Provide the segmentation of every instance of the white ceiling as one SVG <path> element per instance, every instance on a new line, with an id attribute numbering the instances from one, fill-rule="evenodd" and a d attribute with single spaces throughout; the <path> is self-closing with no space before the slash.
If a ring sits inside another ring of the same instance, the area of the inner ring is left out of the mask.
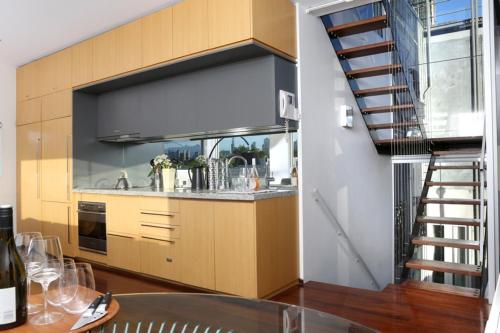
<path id="1" fill-rule="evenodd" d="M 117 26 L 180 1 L 178 0 L 0 0 L 0 59 L 0 63 L 16 66 L 21 65 Z"/>

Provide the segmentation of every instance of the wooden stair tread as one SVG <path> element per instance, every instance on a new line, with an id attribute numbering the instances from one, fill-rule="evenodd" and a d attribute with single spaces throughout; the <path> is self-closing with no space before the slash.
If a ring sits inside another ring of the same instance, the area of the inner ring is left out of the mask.
<path id="1" fill-rule="evenodd" d="M 427 270 L 448 273 L 460 274 L 464 275 L 477 276 L 481 276 L 481 267 L 478 265 L 472 265 L 453 263 L 439 261 L 419 259 L 411 259 L 406 263 L 406 267 L 412 269 Z"/>
<path id="2" fill-rule="evenodd" d="M 353 91 L 354 95 L 358 97 L 365 96 L 370 96 L 385 95 L 398 92 L 404 92 L 408 91 L 408 86 L 406 85 L 396 85 L 392 86 L 387 86 L 374 88 L 364 89 L 357 90 Z"/>
<path id="3" fill-rule="evenodd" d="M 374 143 L 377 145 L 388 145 L 392 144 L 409 143 L 418 143 L 423 142 L 422 138 L 418 137 L 412 137 L 410 138 L 406 138 L 388 139 L 374 140 Z"/>
<path id="4" fill-rule="evenodd" d="M 393 40 L 389 41 L 385 41 L 377 43 L 370 44 L 339 50 L 336 53 L 338 57 L 343 58 L 352 58 L 361 57 L 378 54 L 389 52 L 393 50 L 395 44 Z"/>
<path id="5" fill-rule="evenodd" d="M 479 250 L 479 241 L 466 240 L 454 239 L 442 238 L 432 237 L 418 236 L 411 240 L 414 245 L 429 245 L 443 247 L 445 247 Z"/>
<path id="6" fill-rule="evenodd" d="M 440 224 L 447 225 L 468 226 L 479 226 L 480 224 L 480 220 L 478 219 L 459 218 L 441 217 L 430 217 L 426 216 L 428 217 L 418 217 L 416 221 L 418 222 L 416 223 L 425 223 Z"/>
<path id="7" fill-rule="evenodd" d="M 400 285 L 410 288 L 425 290 L 455 295 L 476 298 L 480 298 L 480 291 L 479 289 L 463 287 L 437 283 L 431 282 L 420 281 L 412 280 L 407 280 Z"/>
<path id="8" fill-rule="evenodd" d="M 361 78 L 392 74 L 393 73 L 402 71 L 402 65 L 398 64 L 391 64 L 387 65 L 379 66 L 363 68 L 346 72 L 346 76 L 350 78 Z"/>
<path id="9" fill-rule="evenodd" d="M 474 165 L 470 164 L 472 165 L 449 165 L 443 166 L 435 165 L 430 167 L 430 170 L 463 170 L 474 169 L 478 169 L 481 167 L 478 165 Z"/>
<path id="10" fill-rule="evenodd" d="M 429 186 L 471 186 L 475 187 L 480 186 L 480 182 L 476 182 L 472 181 L 473 182 L 461 181 L 429 181 L 431 182 L 426 182 L 426 185 Z"/>
<path id="11" fill-rule="evenodd" d="M 462 149 L 458 150 L 452 150 L 438 151 L 434 151 L 433 154 L 435 156 L 454 156 L 459 155 L 457 156 L 466 155 L 479 155 L 481 154 L 481 150 L 475 149 Z"/>
<path id="12" fill-rule="evenodd" d="M 356 21 L 332 27 L 328 29 L 328 33 L 336 37 L 340 37 L 367 32 L 375 30 L 379 30 L 387 27 L 387 16 L 383 15 L 367 19 L 361 20 Z"/>
<path id="13" fill-rule="evenodd" d="M 362 108 L 361 111 L 363 113 L 382 113 L 400 111 L 411 109 L 415 109 L 414 108 L 413 104 L 402 104 L 402 105 L 382 106 L 378 107 Z"/>
<path id="14" fill-rule="evenodd" d="M 425 204 L 445 204 L 466 205 L 480 205 L 481 201 L 480 199 L 447 199 L 427 198 L 422 198 L 422 202 Z"/>
<path id="15" fill-rule="evenodd" d="M 385 129 L 400 128 L 407 127 L 405 128 L 412 127 L 418 127 L 420 123 L 416 122 L 403 122 L 399 123 L 389 123 L 373 124 L 369 124 L 367 125 L 368 129 L 374 130 L 381 129 Z"/>

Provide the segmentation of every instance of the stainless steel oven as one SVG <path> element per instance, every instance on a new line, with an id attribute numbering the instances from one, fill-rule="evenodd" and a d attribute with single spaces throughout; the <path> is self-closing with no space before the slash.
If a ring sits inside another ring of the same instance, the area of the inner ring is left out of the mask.
<path id="1" fill-rule="evenodd" d="M 106 204 L 97 202 L 86 202 L 80 201 L 78 204 L 78 225 L 79 247 L 81 249 L 95 252 L 103 254 L 106 254 L 107 250 L 106 239 Z"/>

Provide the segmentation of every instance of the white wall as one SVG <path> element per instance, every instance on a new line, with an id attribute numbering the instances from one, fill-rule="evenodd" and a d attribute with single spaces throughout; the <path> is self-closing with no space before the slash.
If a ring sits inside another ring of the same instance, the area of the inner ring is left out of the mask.
<path id="1" fill-rule="evenodd" d="M 352 93 L 320 19 L 305 13 L 305 7 L 302 1 L 298 6 L 300 107 L 302 112 L 301 133 L 301 174 L 302 276 L 305 281 L 312 280 L 370 289 L 370 281 L 358 264 L 351 257 L 329 221 L 311 195 L 315 187 L 321 193 L 382 287 L 392 281 L 392 181 L 391 162 L 388 156 L 378 155 L 357 107 Z M 355 107 L 354 129 L 346 129 L 339 127 L 339 108 L 343 103 Z"/>
<path id="2" fill-rule="evenodd" d="M 16 103 L 16 79 L 15 68 L 1 63 L 0 60 L 0 121 L 3 125 L 1 132 L 2 137 L 0 139 L 1 144 L 0 153 L 1 172 L 0 177 L 0 204 L 12 204 L 15 208 L 16 200 L 16 128 L 15 123 L 16 115 L 15 111 Z"/>

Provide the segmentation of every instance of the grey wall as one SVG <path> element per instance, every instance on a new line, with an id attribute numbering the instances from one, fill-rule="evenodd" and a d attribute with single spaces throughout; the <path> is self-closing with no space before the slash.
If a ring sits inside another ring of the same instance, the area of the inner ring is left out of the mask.
<path id="1" fill-rule="evenodd" d="M 299 99 L 302 115 L 300 142 L 302 156 L 300 169 L 301 175 L 302 272 L 304 280 L 312 280 L 364 288 L 370 288 L 369 279 L 352 259 L 344 244 L 311 195 L 314 188 L 319 190 L 374 274 L 381 287 L 392 281 L 392 183 L 391 162 L 389 157 L 378 155 L 357 107 L 354 98 L 320 19 L 305 13 L 306 4 L 300 1 L 298 13 L 299 37 Z M 339 127 L 339 108 L 343 103 L 355 107 L 354 129 L 349 130 Z"/>

